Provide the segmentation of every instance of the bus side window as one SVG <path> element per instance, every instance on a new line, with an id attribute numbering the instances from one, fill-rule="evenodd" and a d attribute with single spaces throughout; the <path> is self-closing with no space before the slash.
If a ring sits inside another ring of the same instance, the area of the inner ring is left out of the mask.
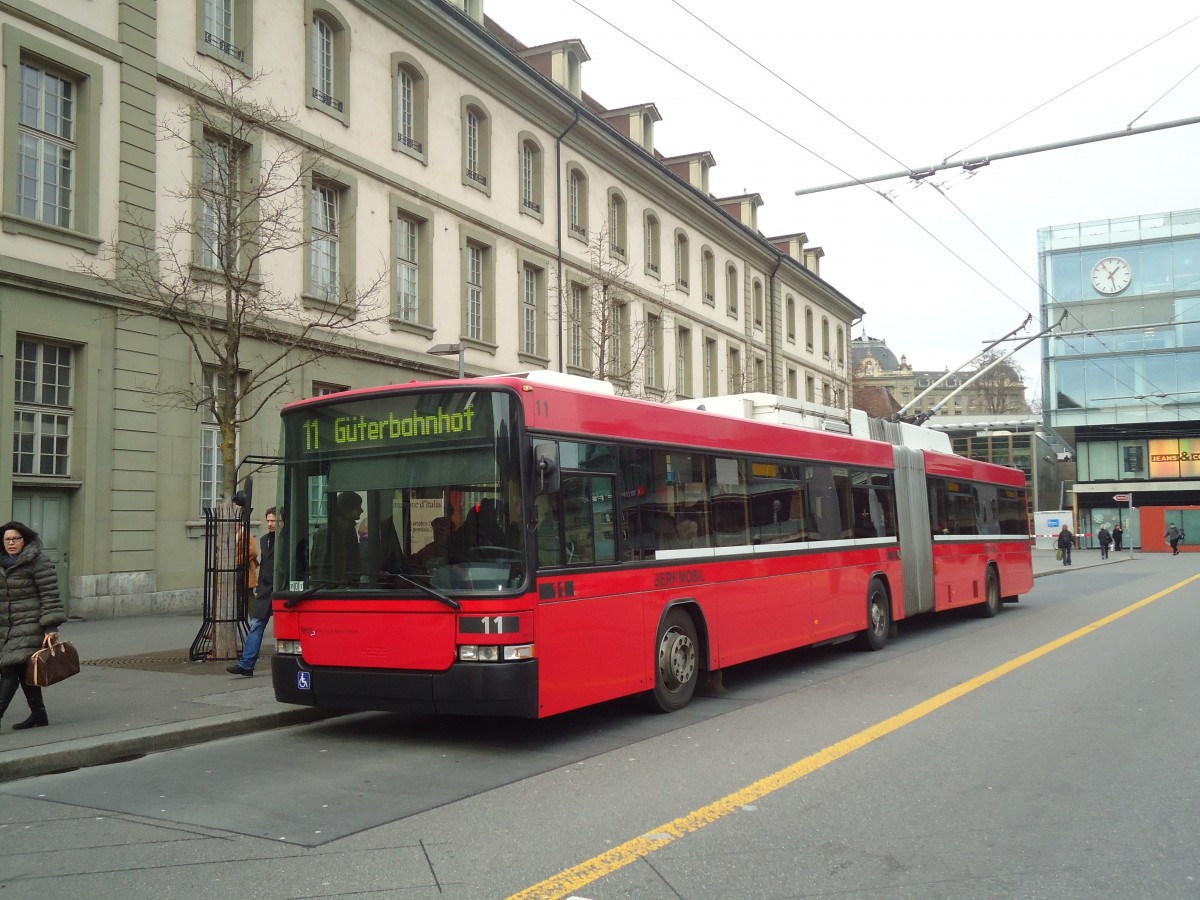
<path id="1" fill-rule="evenodd" d="M 537 518 L 537 558 L 539 567 L 551 567 L 563 565 L 563 558 L 560 515 L 559 510 L 560 494 L 556 492 L 551 494 L 543 493 L 535 496 L 535 507 Z"/>
<path id="2" fill-rule="evenodd" d="M 823 540 L 836 540 L 842 537 L 842 522 L 841 507 L 832 468 L 826 465 L 819 464 L 808 467 L 808 486 L 809 518 L 816 532 L 812 539 Z"/>

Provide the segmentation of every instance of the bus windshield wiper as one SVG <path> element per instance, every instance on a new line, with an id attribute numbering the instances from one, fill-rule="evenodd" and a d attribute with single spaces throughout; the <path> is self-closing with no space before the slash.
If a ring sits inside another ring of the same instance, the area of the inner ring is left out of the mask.
<path id="1" fill-rule="evenodd" d="M 455 610 L 460 610 L 461 606 L 457 601 L 428 584 L 398 572 L 386 572 L 386 577 L 401 580 L 406 584 L 419 590 Z"/>
<path id="2" fill-rule="evenodd" d="M 351 586 L 351 582 L 344 580 L 339 581 L 323 581 L 314 583 L 311 587 L 296 595 L 288 598 L 284 602 L 284 608 L 290 610 L 304 600 L 312 597 L 319 591 Z"/>
<path id="3" fill-rule="evenodd" d="M 455 610 L 460 610 L 461 606 L 456 600 L 427 584 L 400 573 L 387 573 L 388 578 L 396 579 L 432 597 L 442 603 Z M 353 586 L 351 581 L 337 581 L 319 582 L 302 592 L 285 600 L 283 605 L 285 609 L 291 610 L 302 601 L 310 598 L 320 591 Z"/>

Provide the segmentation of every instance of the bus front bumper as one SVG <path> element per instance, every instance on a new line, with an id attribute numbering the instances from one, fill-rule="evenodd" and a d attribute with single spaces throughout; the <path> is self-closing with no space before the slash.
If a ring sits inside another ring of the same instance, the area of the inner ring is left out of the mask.
<path id="1" fill-rule="evenodd" d="M 344 667 L 309 667 L 300 656 L 276 654 L 271 660 L 272 681 L 276 699 L 280 702 L 344 711 L 383 711 L 451 715 L 486 715 L 538 718 L 538 660 L 492 663 L 456 663 L 444 672 L 402 671 Z"/>

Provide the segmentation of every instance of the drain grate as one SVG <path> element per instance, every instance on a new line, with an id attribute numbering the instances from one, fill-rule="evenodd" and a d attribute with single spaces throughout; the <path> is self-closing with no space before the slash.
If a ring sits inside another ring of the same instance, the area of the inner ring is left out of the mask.
<path id="1" fill-rule="evenodd" d="M 189 660 L 189 649 L 159 651 L 139 654 L 82 661 L 84 665 L 92 666 L 150 671 L 184 673 L 224 673 L 224 665 L 229 664 L 225 661 L 200 661 L 194 662 Z"/>

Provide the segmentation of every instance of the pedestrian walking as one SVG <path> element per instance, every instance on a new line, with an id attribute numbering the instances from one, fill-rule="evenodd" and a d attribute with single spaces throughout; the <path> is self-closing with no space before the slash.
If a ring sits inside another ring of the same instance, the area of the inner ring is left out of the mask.
<path id="1" fill-rule="evenodd" d="M 1099 532 L 1097 536 L 1098 542 L 1100 546 L 1102 560 L 1108 559 L 1110 545 L 1113 543 L 1113 537 L 1109 532 L 1106 524 L 1102 524 Z"/>
<path id="2" fill-rule="evenodd" d="M 253 603 L 250 613 L 249 630 L 245 639 L 242 655 L 237 663 L 226 668 L 228 673 L 243 676 L 253 676 L 256 662 L 260 653 L 264 632 L 272 613 L 274 560 L 277 520 L 276 507 L 271 507 L 265 514 L 265 522 L 268 529 L 259 542 L 261 552 Z"/>
<path id="3" fill-rule="evenodd" d="M 1064 525 L 1058 536 L 1058 547 L 1061 552 L 1064 567 L 1072 565 L 1071 558 L 1071 552 L 1073 547 L 1074 535 L 1066 524 Z"/>
<path id="4" fill-rule="evenodd" d="M 1184 533 L 1182 529 L 1176 527 L 1175 523 L 1170 523 L 1166 532 L 1165 537 L 1172 551 L 1173 555 L 1178 555 L 1179 551 L 1178 546 L 1184 539 Z"/>
<path id="5" fill-rule="evenodd" d="M 1113 548 L 1117 553 L 1123 550 L 1123 538 L 1124 532 L 1119 522 L 1114 528 L 1112 532 L 1113 544 Z"/>
<path id="6" fill-rule="evenodd" d="M 12 727 L 17 730 L 49 725 L 41 687 L 25 683 L 27 661 L 42 645 L 45 635 L 55 632 L 67 619 L 59 594 L 57 574 L 36 532 L 21 523 L 13 521 L 0 527 L 0 641 L 0 718 L 5 713 L 20 685 L 30 709 L 29 717 Z"/>

